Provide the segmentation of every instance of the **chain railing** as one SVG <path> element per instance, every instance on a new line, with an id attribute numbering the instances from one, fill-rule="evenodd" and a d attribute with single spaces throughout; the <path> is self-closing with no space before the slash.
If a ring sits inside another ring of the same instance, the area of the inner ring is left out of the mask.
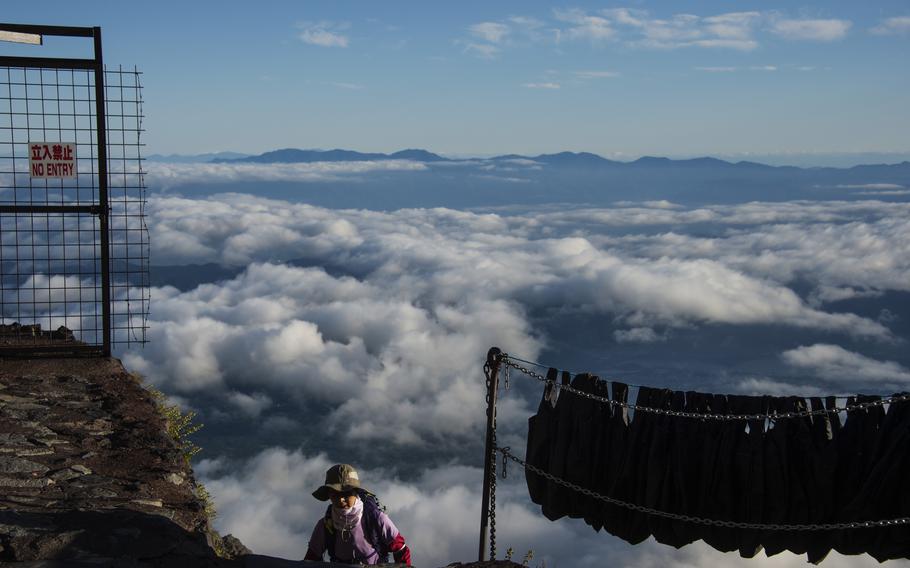
<path id="1" fill-rule="evenodd" d="M 637 504 L 627 502 L 595 492 L 589 489 L 562 479 L 526 462 L 511 453 L 509 448 L 496 447 L 495 450 L 503 455 L 503 459 L 510 459 L 525 469 L 559 485 L 603 502 L 637 512 L 679 521 L 726 528 L 760 530 L 789 531 L 821 531 L 900 526 L 910 524 L 910 517 L 872 521 L 860 521 L 837 523 L 809 524 L 788 524 L 741 522 L 703 518 L 684 514 L 668 512 Z"/>
<path id="2" fill-rule="evenodd" d="M 487 393 L 486 397 L 487 407 L 487 426 L 484 465 L 484 483 L 482 501 L 480 536 L 478 560 L 485 561 L 484 545 L 487 538 L 487 529 L 489 529 L 490 560 L 496 559 L 496 485 L 497 477 L 495 448 L 497 448 L 496 419 L 497 396 L 499 388 L 498 377 L 501 367 L 501 351 L 494 347 L 489 350 L 484 370 L 486 379 Z"/>
<path id="3" fill-rule="evenodd" d="M 511 385 L 510 369 L 514 369 L 529 377 L 559 389 L 590 400 L 635 411 L 682 418 L 723 421 L 757 421 L 801 418 L 835 413 L 860 411 L 910 400 L 910 394 L 901 394 L 843 406 L 823 409 L 768 413 L 738 414 L 719 414 L 692 412 L 649 407 L 606 398 L 553 381 L 520 363 L 535 364 L 510 356 L 494 347 L 490 349 L 484 369 L 487 380 L 488 426 L 484 476 L 485 492 L 482 516 L 480 560 L 484 560 L 483 544 L 486 537 L 486 523 L 490 524 L 490 560 L 496 559 L 496 459 L 492 459 L 498 451 L 502 456 L 501 474 L 505 480 L 508 460 L 514 461 L 523 468 L 552 482 L 597 500 L 636 512 L 684 522 L 724 528 L 781 531 L 828 531 L 901 526 L 910 525 L 910 517 L 891 519 L 832 523 L 792 524 L 741 522 L 706 518 L 660 510 L 607 496 L 557 477 L 515 456 L 508 447 L 498 447 L 496 436 L 496 395 L 499 387 L 498 374 L 502 370 L 506 391 Z"/>
<path id="4" fill-rule="evenodd" d="M 806 410 L 775 413 L 736 414 L 721 414 L 703 413 L 648 407 L 611 399 L 576 389 L 570 386 L 554 383 L 557 388 L 581 397 L 613 406 L 617 406 L 638 412 L 644 412 L 675 417 L 723 421 L 752 420 L 776 420 L 807 417 L 827 414 L 863 410 L 873 407 L 883 407 L 887 404 L 898 402 L 910 401 L 910 395 L 897 395 L 876 400 L 838 407 L 812 410 Z M 504 352 L 501 356 L 501 363 L 508 368 L 512 368 L 532 378 L 544 383 L 551 382 L 544 376 L 518 363 Z"/>

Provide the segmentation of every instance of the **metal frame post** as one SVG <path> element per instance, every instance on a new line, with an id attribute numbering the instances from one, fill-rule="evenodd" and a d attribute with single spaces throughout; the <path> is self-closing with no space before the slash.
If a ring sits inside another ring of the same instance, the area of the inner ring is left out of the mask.
<path id="1" fill-rule="evenodd" d="M 498 390 L 498 377 L 502 352 L 498 347 L 492 347 L 488 352 L 485 368 L 488 369 L 487 384 L 487 416 L 483 486 L 478 559 L 481 562 L 485 560 L 485 547 L 487 539 L 488 524 L 490 516 L 491 492 L 491 483 L 496 482 L 492 478 L 494 474 L 494 463 L 497 394 Z"/>
<path id="2" fill-rule="evenodd" d="M 99 217 L 100 244 L 101 250 L 102 306 L 102 325 L 103 329 L 102 356 L 111 357 L 111 336 L 110 259 L 108 181 L 104 71 L 102 54 L 101 27 L 92 27 L 93 33 L 95 62 L 94 75 L 96 112 L 97 152 L 98 159 Z"/>

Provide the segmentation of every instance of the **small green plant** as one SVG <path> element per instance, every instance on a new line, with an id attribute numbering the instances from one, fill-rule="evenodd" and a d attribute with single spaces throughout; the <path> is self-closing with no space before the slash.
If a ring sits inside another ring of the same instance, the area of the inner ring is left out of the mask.
<path id="1" fill-rule="evenodd" d="M 178 405 L 169 403 L 165 394 L 150 385 L 147 389 L 151 395 L 159 411 L 166 420 L 166 430 L 169 435 L 179 446 L 183 454 L 187 466 L 189 466 L 192 458 L 202 449 L 190 440 L 189 437 L 199 431 L 204 425 L 200 423 L 194 425 L 193 421 L 197 415 L 194 411 L 182 412 Z"/>
<path id="2" fill-rule="evenodd" d="M 177 405 L 169 403 L 165 394 L 151 386 L 146 387 L 153 399 L 158 410 L 165 419 L 167 433 L 178 445 L 182 452 L 186 465 L 190 466 L 191 459 L 203 449 L 188 438 L 197 432 L 204 426 L 200 423 L 196 424 L 192 423 L 196 416 L 195 411 L 182 412 Z M 214 503 L 209 492 L 201 482 L 196 481 L 196 493 L 203 506 L 203 510 L 209 522 L 213 522 L 217 515 Z"/>
<path id="3" fill-rule="evenodd" d="M 197 496 L 203 505 L 203 511 L 210 522 L 213 522 L 217 516 L 217 512 L 213 501 L 210 494 L 205 486 L 200 482 L 196 482 L 197 490 Z"/>
<path id="4" fill-rule="evenodd" d="M 529 563 L 533 557 L 533 550 L 529 550 L 526 554 L 522 563 L 522 566 L 529 566 Z M 505 556 L 505 560 L 511 562 L 513 557 L 514 551 L 513 547 L 509 547 L 506 551 Z"/>
<path id="5" fill-rule="evenodd" d="M 152 386 L 145 386 L 152 398 L 158 411 L 165 420 L 166 433 L 176 442 L 181 451 L 187 467 L 190 467 L 192 458 L 203 449 L 188 438 L 203 428 L 203 424 L 193 422 L 196 417 L 195 411 L 182 412 L 178 405 L 169 403 L 165 394 Z M 212 547 L 217 556 L 223 558 L 227 555 L 221 536 L 212 528 L 212 524 L 218 515 L 211 495 L 202 482 L 195 481 L 195 493 L 202 505 L 204 514 L 208 522 L 207 530 Z M 142 376 L 134 374 L 135 378 L 142 384 Z"/>

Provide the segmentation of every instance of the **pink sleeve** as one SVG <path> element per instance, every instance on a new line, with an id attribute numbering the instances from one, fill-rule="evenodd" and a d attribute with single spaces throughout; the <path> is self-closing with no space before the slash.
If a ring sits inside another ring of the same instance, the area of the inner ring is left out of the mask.
<path id="1" fill-rule="evenodd" d="M 404 563 L 409 566 L 411 565 L 410 551 L 403 537 L 395 525 L 385 512 L 380 512 L 380 519 L 383 535 L 396 562 L 400 563 Z"/>
<path id="2" fill-rule="evenodd" d="M 411 557 L 409 548 L 406 544 L 403 536 L 399 533 L 392 542 L 390 549 L 393 554 L 394 559 L 396 563 L 403 563 L 411 567 Z"/>

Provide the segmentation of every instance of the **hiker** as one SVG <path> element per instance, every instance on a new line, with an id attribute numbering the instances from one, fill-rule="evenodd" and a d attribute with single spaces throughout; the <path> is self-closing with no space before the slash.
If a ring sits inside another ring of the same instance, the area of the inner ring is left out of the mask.
<path id="1" fill-rule="evenodd" d="M 338 464 L 326 471 L 325 484 L 312 493 L 319 501 L 331 501 L 323 518 L 317 522 L 312 534 L 304 561 L 322 561 L 324 553 L 328 552 L 329 560 L 337 563 L 374 565 L 388 562 L 388 553 L 392 554 L 395 562 L 411 566 L 410 551 L 398 529 L 381 507 L 373 494 L 361 487 L 358 472 L 349 464 Z"/>

